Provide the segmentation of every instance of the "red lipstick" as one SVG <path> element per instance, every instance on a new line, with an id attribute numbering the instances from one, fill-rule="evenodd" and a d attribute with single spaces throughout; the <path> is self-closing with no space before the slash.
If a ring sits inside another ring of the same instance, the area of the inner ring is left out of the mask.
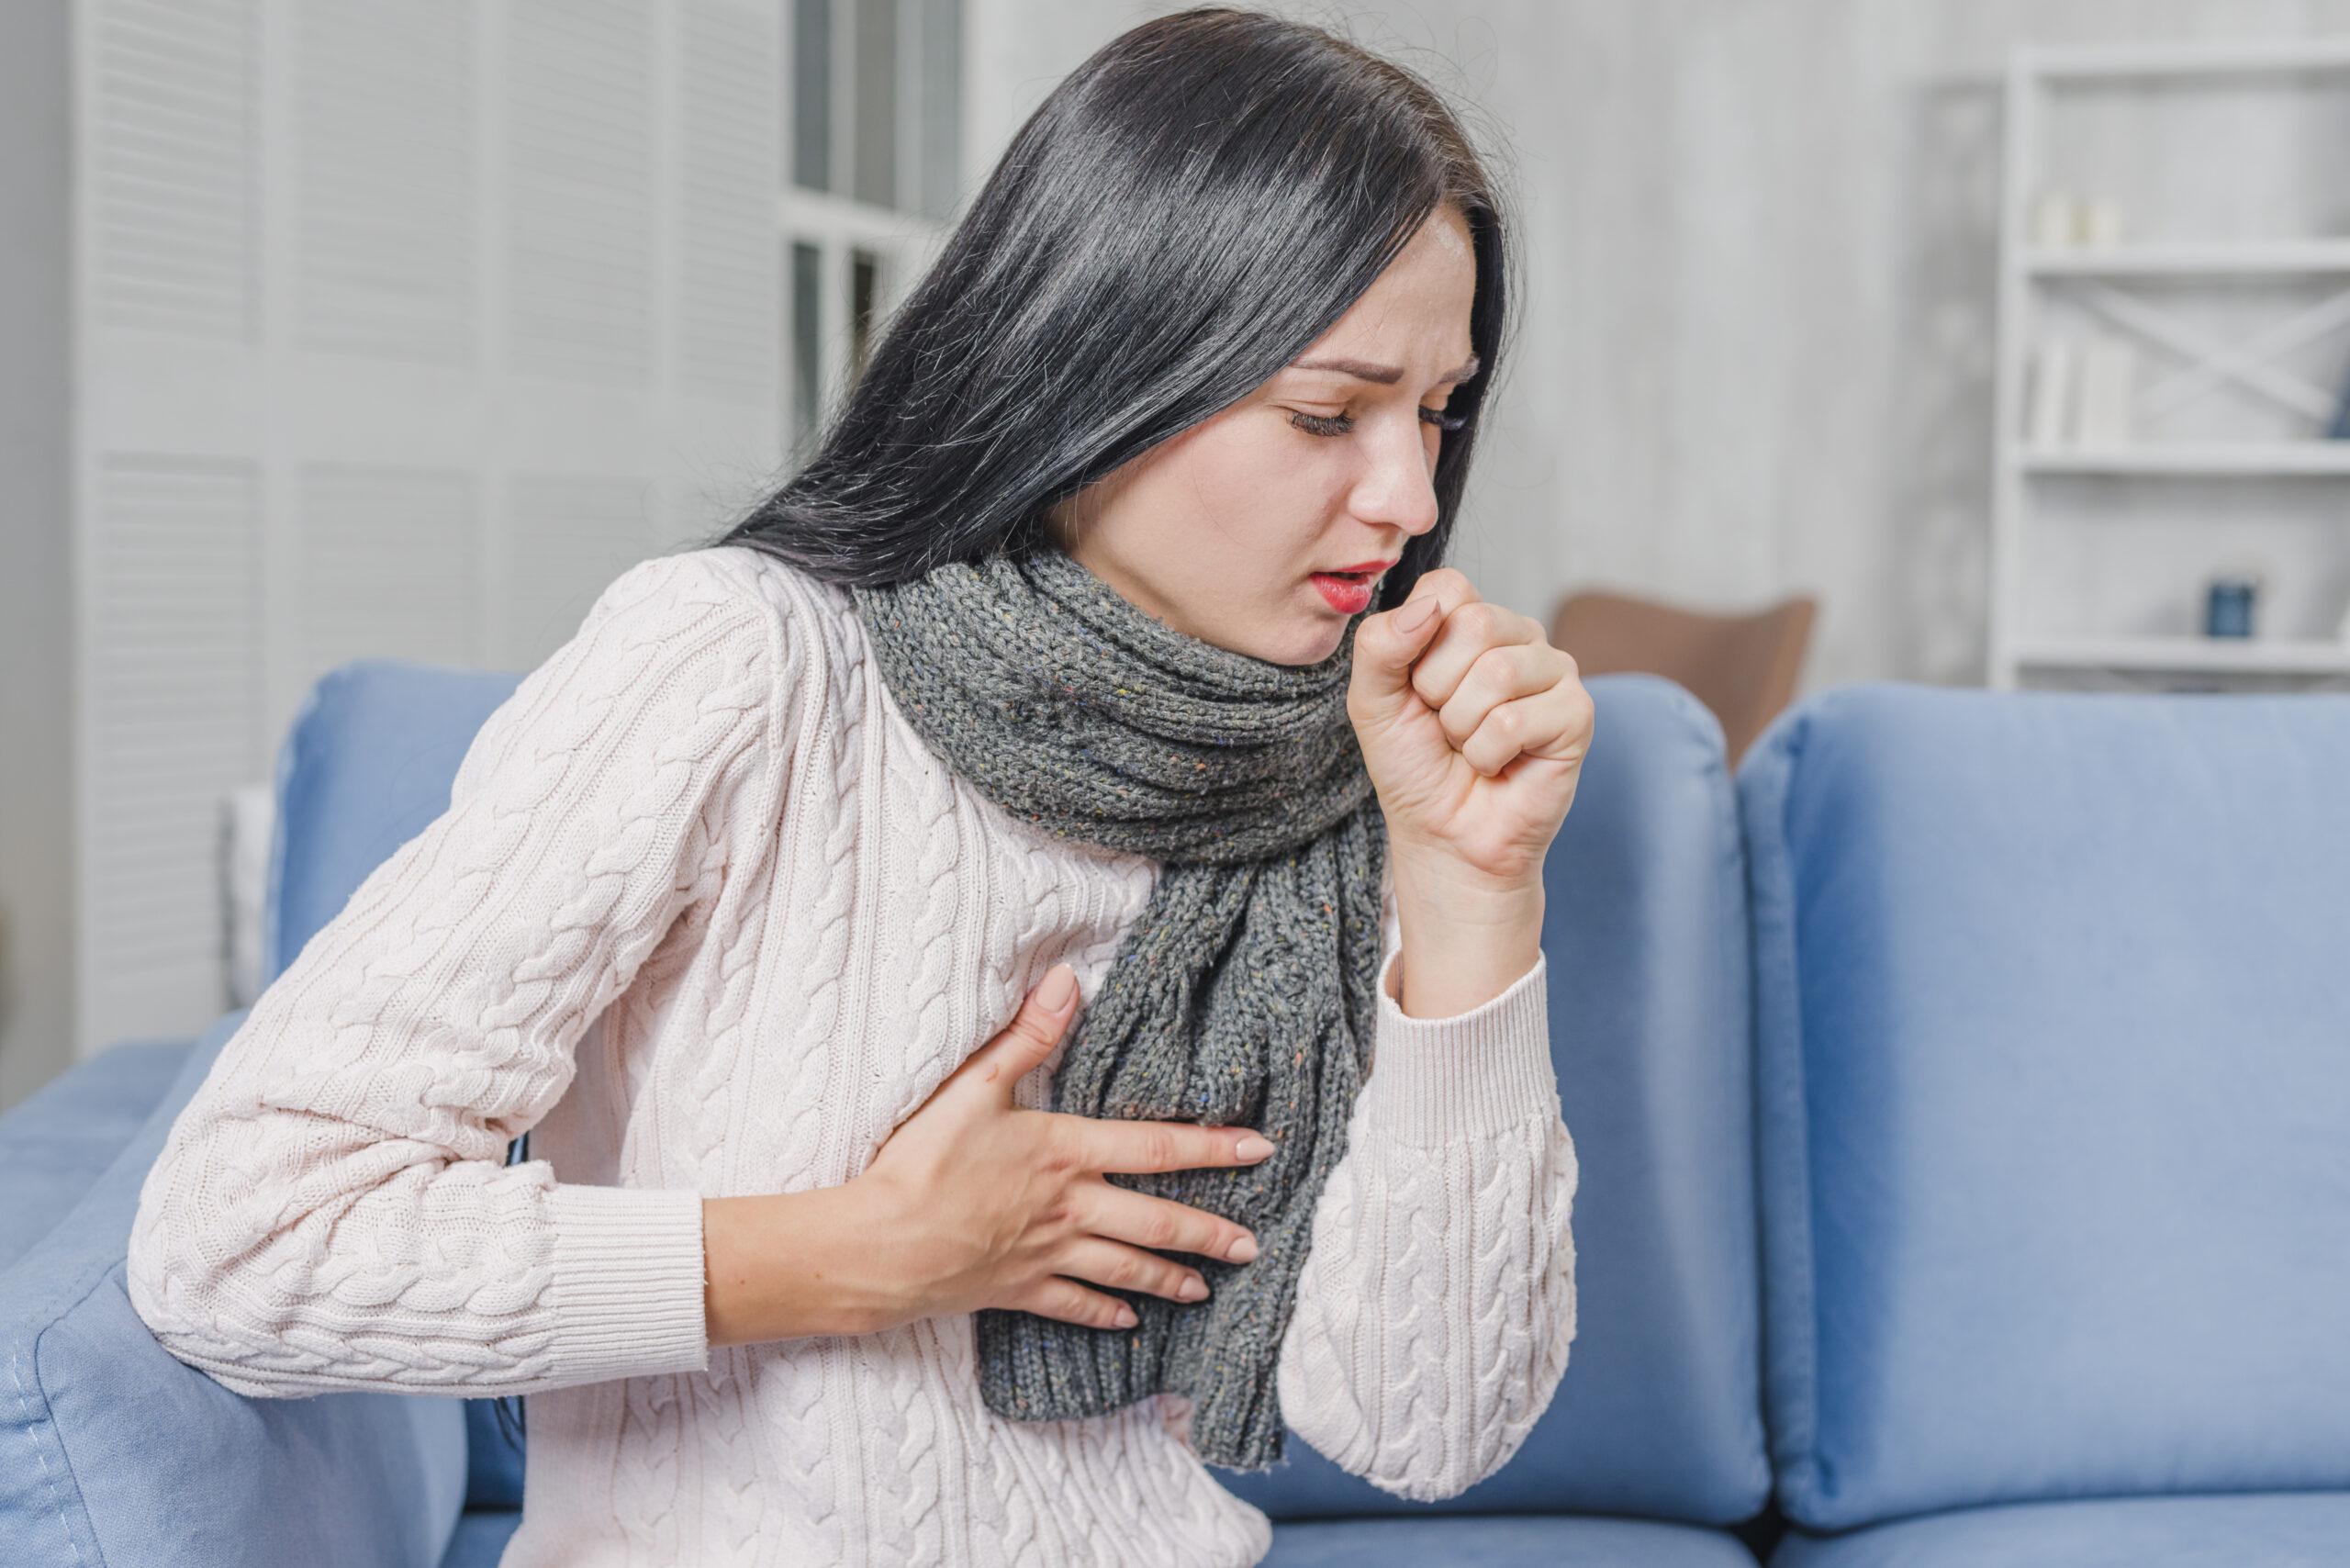
<path id="1" fill-rule="evenodd" d="M 1393 564 L 1392 560 L 1373 560 L 1356 564 L 1351 566 L 1314 573 L 1310 579 L 1326 602 L 1341 614 L 1358 614 L 1369 607 L 1378 576 Z"/>

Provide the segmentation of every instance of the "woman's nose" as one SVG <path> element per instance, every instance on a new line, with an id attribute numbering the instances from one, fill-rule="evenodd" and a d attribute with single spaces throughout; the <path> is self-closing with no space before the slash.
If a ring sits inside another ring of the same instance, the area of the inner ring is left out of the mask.
<path id="1" fill-rule="evenodd" d="M 1395 526 L 1415 536 L 1427 532 L 1438 521 L 1438 504 L 1433 487 L 1432 464 L 1416 411 L 1411 411 L 1412 428 L 1399 431 L 1393 426 L 1382 430 L 1358 446 L 1365 454 L 1366 469 L 1358 478 L 1350 510 L 1361 521 Z"/>

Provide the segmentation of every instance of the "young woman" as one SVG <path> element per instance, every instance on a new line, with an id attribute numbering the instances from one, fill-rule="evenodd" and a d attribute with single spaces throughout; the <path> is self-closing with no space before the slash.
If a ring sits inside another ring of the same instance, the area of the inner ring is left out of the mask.
<path id="1" fill-rule="evenodd" d="M 1454 119 L 1421 81 L 1313 28 L 1222 8 L 1166 17 L 1118 38 L 1064 83 L 1019 134 L 800 474 L 714 541 L 632 566 L 480 730 L 441 817 L 386 861 L 254 1006 L 150 1173 L 129 1252 L 131 1300 L 171 1351 L 241 1394 L 284 1397 L 338 1388 L 528 1396 L 527 1500 L 505 1564 L 1247 1564 L 1268 1552 L 1270 1526 L 1206 1468 L 1274 1463 L 1289 1433 L 1403 1496 L 1450 1496 L 1505 1464 L 1552 1396 L 1573 1338 L 1573 1159 L 1549 1049 L 1541 865 L 1572 796 L 1593 718 L 1571 660 L 1440 562 L 1505 333 L 1502 210 Z"/>

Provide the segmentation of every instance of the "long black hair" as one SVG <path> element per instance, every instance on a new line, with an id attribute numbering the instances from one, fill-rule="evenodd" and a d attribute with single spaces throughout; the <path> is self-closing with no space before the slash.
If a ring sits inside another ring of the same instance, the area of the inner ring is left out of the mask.
<path id="1" fill-rule="evenodd" d="M 1442 562 L 1475 446 L 1480 413 L 1504 359 L 1514 248 L 1493 181 L 1453 113 L 1423 78 L 1320 28 L 1251 10 L 1220 6 L 1191 9 L 1140 24 L 1108 43 L 1058 84 L 1019 130 L 927 273 L 880 328 L 864 371 L 823 425 L 805 466 L 706 544 L 751 544 L 826 580 L 878 587 L 905 581 L 946 562 L 1023 554 L 1048 543 L 1045 515 L 1055 503 L 1249 394 L 1330 328 L 1443 203 L 1459 209 L 1472 238 L 1475 280 L 1470 337 L 1483 370 L 1452 390 L 1447 410 L 1466 422 L 1444 436 L 1433 479 L 1440 520 L 1407 543 L 1383 582 L 1383 603 L 1398 603 L 1424 571 Z"/>

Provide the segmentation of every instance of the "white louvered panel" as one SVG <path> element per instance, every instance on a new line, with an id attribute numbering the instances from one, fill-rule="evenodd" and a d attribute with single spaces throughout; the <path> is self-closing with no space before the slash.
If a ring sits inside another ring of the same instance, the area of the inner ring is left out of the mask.
<path id="1" fill-rule="evenodd" d="M 86 558 L 93 572 L 85 641 L 84 897 L 84 1037 L 110 1041 L 134 1036 L 178 1036 L 225 1005 L 220 857 L 227 792 L 254 776 L 265 754 L 260 729 L 263 676 L 259 487 L 253 465 L 230 460 L 106 454 L 95 465 Z"/>
<path id="2" fill-rule="evenodd" d="M 294 609 L 297 666 L 305 689 L 328 670 L 352 658 L 391 657 L 470 666 L 479 661 L 480 552 L 475 481 L 464 473 L 339 463 L 303 464 L 297 481 L 298 565 Z"/>
<path id="3" fill-rule="evenodd" d="M 296 252 L 298 341 L 307 349 L 453 364 L 474 359 L 476 99 L 474 7 L 464 0 L 302 0 L 295 9 Z"/>
<path id="4" fill-rule="evenodd" d="M 643 481 L 621 477 L 519 475 L 509 483 L 506 557 L 499 575 L 506 587 L 500 606 L 498 664 L 510 668 L 534 667 L 570 637 L 597 597 L 621 571 L 655 553 L 652 487 Z"/>
<path id="5" fill-rule="evenodd" d="M 92 182 L 91 266 L 99 319 L 108 326 L 249 342 L 256 336 L 258 315 L 257 21 L 254 0 L 102 0 L 91 33 L 93 104 L 81 123 L 94 131 L 86 162 Z"/>
<path id="6" fill-rule="evenodd" d="M 507 217 L 507 308 L 513 367 L 529 375 L 638 387 L 652 382 L 654 297 L 653 9 L 648 0 L 514 0 L 508 32 L 502 202 Z"/>
<path id="7" fill-rule="evenodd" d="M 726 0 L 688 0 L 683 8 L 675 101 L 679 123 L 674 198 L 680 239 L 674 347 L 683 389 L 692 397 L 771 407 L 776 398 L 778 288 L 774 268 L 774 195 L 780 180 L 777 88 L 778 66 L 776 6 L 752 10 Z"/>

